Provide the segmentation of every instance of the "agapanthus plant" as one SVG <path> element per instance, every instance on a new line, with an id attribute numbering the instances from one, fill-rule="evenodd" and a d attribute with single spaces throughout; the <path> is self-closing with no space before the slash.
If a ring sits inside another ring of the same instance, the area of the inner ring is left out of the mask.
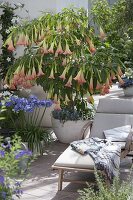
<path id="1" fill-rule="evenodd" d="M 13 139 L 7 138 L 5 140 L 2 138 L 0 138 L 0 199 L 3 200 L 13 200 L 17 198 L 19 199 L 23 193 L 22 188 L 22 184 L 25 179 L 27 174 L 26 172 L 30 164 L 32 154 L 31 151 L 30 151 L 26 149 L 22 150 L 21 140 L 19 137 L 15 136 Z M 23 162 L 25 162 L 25 168 L 23 168 L 22 163 Z"/>
<path id="2" fill-rule="evenodd" d="M 16 120 L 11 119 L 12 121 L 12 125 L 15 131 L 21 136 L 23 141 L 28 143 L 29 148 L 33 151 L 36 149 L 41 153 L 43 149 L 42 142 L 41 144 L 42 141 L 47 142 L 49 142 L 50 138 L 50 135 L 48 131 L 43 129 L 41 126 L 42 121 L 44 118 L 45 113 L 46 109 L 52 105 L 52 101 L 50 100 L 40 100 L 35 96 L 32 95 L 27 98 L 15 96 L 13 95 L 14 96 L 10 96 L 10 98 L 7 98 L 1 101 L 2 102 L 2 106 L 6 108 L 6 109 L 13 110 L 11 111 L 18 115 L 18 119 Z M 40 115 L 40 109 L 44 109 L 42 113 Z"/>

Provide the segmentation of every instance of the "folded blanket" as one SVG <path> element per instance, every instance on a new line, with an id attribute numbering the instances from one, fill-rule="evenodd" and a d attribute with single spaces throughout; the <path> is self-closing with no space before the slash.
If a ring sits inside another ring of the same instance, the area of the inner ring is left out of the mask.
<path id="1" fill-rule="evenodd" d="M 83 155 L 85 154 L 89 154 L 93 159 L 95 164 L 96 169 L 104 171 L 107 175 L 107 177 L 111 180 L 114 178 L 112 177 L 118 176 L 119 171 L 120 161 L 121 148 L 119 145 L 115 145 L 113 144 L 109 141 L 103 139 L 95 138 L 87 138 L 87 139 L 76 141 L 75 141 L 70 144 L 73 150 L 74 150 L 78 152 Z"/>

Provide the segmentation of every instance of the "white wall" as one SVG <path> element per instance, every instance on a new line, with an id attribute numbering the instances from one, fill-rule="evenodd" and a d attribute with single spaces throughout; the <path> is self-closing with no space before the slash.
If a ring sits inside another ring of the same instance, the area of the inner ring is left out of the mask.
<path id="1" fill-rule="evenodd" d="M 88 9 L 88 0 L 56 0 L 56 11 L 59 12 L 65 7 L 72 7 L 70 6 L 79 7 L 83 7 L 87 9 Z"/>
<path id="2" fill-rule="evenodd" d="M 27 16 L 31 19 L 35 18 L 39 16 L 40 16 L 42 11 L 49 12 L 55 12 L 56 10 L 56 1 L 54 0 L 47 0 L 49 1 L 45 0 L 4 0 L 6 3 L 7 1 L 12 4 L 15 3 L 21 3 L 25 5 L 21 12 L 19 11 L 17 11 L 17 14 L 21 14 L 19 15 L 25 18 L 25 16 Z M 25 10 L 27 10 L 29 14 L 27 14 Z"/>

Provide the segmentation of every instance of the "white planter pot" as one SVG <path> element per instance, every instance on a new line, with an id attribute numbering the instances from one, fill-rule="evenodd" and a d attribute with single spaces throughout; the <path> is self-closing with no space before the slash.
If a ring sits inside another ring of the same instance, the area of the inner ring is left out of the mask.
<path id="1" fill-rule="evenodd" d="M 60 142 L 65 143 L 70 143 L 76 140 L 80 140 L 84 138 L 84 133 L 83 128 L 87 123 L 87 127 L 88 126 L 92 124 L 92 120 L 87 120 L 81 121 L 83 120 L 72 121 L 60 122 L 60 120 L 54 119 L 52 116 L 51 120 L 52 124 L 52 127 L 57 138 Z"/>
<path id="2" fill-rule="evenodd" d="M 123 88 L 123 89 L 125 96 L 133 96 L 133 86 L 129 86 L 131 87 Z"/>

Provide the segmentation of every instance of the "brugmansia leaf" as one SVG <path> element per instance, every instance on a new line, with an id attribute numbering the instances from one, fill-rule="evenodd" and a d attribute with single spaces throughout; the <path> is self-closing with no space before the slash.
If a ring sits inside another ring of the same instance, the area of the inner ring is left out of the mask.
<path id="1" fill-rule="evenodd" d="M 107 71 L 104 69 L 101 71 L 101 77 L 102 83 L 105 83 L 107 79 L 108 75 Z"/>

